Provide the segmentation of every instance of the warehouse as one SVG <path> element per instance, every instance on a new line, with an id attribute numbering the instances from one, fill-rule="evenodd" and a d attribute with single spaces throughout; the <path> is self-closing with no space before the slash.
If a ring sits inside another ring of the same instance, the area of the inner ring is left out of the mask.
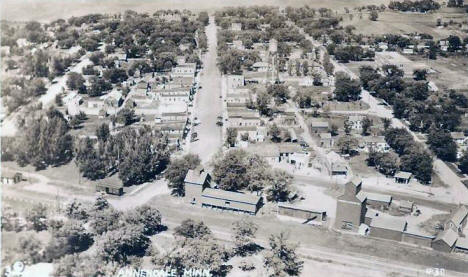
<path id="1" fill-rule="evenodd" d="M 278 206 L 278 214 L 302 219 L 310 221 L 310 220 L 317 221 L 325 221 L 326 219 L 326 212 L 317 210 L 308 209 L 284 203 L 279 203 Z"/>
<path id="2" fill-rule="evenodd" d="M 450 229 L 446 229 L 438 234 L 436 238 L 434 240 L 432 244 L 432 248 L 438 251 L 450 253 L 452 251 L 458 238 L 458 235 L 454 230 Z"/>
<path id="3" fill-rule="evenodd" d="M 390 206 L 392 202 L 392 196 L 384 194 L 376 193 L 372 193 L 368 192 L 370 193 L 366 193 L 367 200 L 367 204 L 373 208 L 382 210 L 384 209 L 388 209 Z"/>
<path id="4" fill-rule="evenodd" d="M 262 201 L 260 196 L 258 196 L 236 192 L 221 190 L 219 189 L 207 188 L 202 191 L 202 207 L 208 207 L 235 211 L 248 213 L 254 216 L 258 210 L 261 206 Z"/>
<path id="5" fill-rule="evenodd" d="M 406 230 L 407 224 L 406 220 L 394 217 L 376 217 L 372 219 L 370 226 L 370 236 L 380 238 L 398 241 L 402 241 L 402 233 Z"/>
<path id="6" fill-rule="evenodd" d="M 402 241 L 408 243 L 430 248 L 432 244 L 432 242 L 435 237 L 436 236 L 426 234 L 420 231 L 415 228 L 408 228 L 405 232 L 404 230 L 402 237 Z"/>

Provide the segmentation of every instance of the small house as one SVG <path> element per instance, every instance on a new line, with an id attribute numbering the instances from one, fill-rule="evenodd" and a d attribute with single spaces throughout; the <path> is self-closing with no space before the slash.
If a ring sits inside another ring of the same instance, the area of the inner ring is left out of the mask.
<path id="1" fill-rule="evenodd" d="M 22 173 L 17 172 L 15 173 L 8 173 L 2 172 L 1 177 L 1 184 L 6 185 L 10 185 L 18 183 L 22 181 L 23 180 L 23 176 Z"/>
<path id="2" fill-rule="evenodd" d="M 267 72 L 269 70 L 270 66 L 268 63 L 264 62 L 257 62 L 252 65 L 252 69 L 257 72 Z"/>
<path id="3" fill-rule="evenodd" d="M 245 85 L 245 80 L 244 75 L 227 75 L 227 88 L 231 89 L 235 88 L 242 87 Z"/>
<path id="4" fill-rule="evenodd" d="M 400 171 L 394 175 L 394 179 L 396 183 L 407 184 L 410 182 L 412 175 L 412 173 L 408 172 Z"/>
<path id="5" fill-rule="evenodd" d="M 320 141 L 319 143 L 320 147 L 325 148 L 329 148 L 333 147 L 334 143 L 334 139 L 332 137 L 330 133 L 320 133 L 319 135 Z"/>
<path id="6" fill-rule="evenodd" d="M 329 123 L 326 121 L 312 121 L 311 124 L 311 132 L 316 134 L 321 133 L 325 133 L 329 131 Z"/>
<path id="7" fill-rule="evenodd" d="M 449 219 L 445 224 L 445 229 L 452 229 L 457 232 L 462 232 L 462 231 L 466 225 L 468 220 L 468 208 L 464 205 L 460 205 L 455 212 L 452 213 Z"/>
<path id="8" fill-rule="evenodd" d="M 340 162 L 336 162 L 331 164 L 331 175 L 334 176 L 347 176 L 348 174 L 348 168 L 346 164 Z"/>
<path id="9" fill-rule="evenodd" d="M 242 31 L 242 23 L 233 22 L 232 24 L 231 22 L 231 31 Z"/>
<path id="10" fill-rule="evenodd" d="M 465 146 L 467 138 L 465 136 L 463 132 L 450 132 L 450 134 L 452 138 L 458 146 Z"/>
<path id="11" fill-rule="evenodd" d="M 400 200 L 399 207 L 399 211 L 405 213 L 412 213 L 414 208 L 414 202 L 405 200 Z"/>
<path id="12" fill-rule="evenodd" d="M 123 194 L 123 185 L 121 184 L 97 184 L 96 187 L 96 191 L 99 192 L 104 192 L 107 194 L 115 195 L 120 196 Z"/>
<path id="13" fill-rule="evenodd" d="M 367 200 L 367 204 L 372 207 L 376 209 L 381 209 L 379 210 L 387 209 L 389 208 L 392 202 L 392 196 L 390 195 L 378 193 L 373 193 L 367 192 L 369 193 L 366 193 Z"/>

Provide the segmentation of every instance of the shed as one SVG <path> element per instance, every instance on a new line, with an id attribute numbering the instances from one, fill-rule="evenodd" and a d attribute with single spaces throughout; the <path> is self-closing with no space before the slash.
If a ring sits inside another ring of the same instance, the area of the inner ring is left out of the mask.
<path id="1" fill-rule="evenodd" d="M 367 200 L 367 204 L 374 207 L 375 208 L 385 209 L 390 207 L 392 200 L 392 196 L 390 195 L 378 193 L 372 193 L 368 192 L 367 194 L 366 192 Z"/>
<path id="2" fill-rule="evenodd" d="M 347 166 L 343 163 L 332 163 L 331 168 L 331 175 L 334 176 L 344 175 L 345 177 L 348 173 L 348 169 Z"/>
<path id="3" fill-rule="evenodd" d="M 22 181 L 23 180 L 23 176 L 22 173 L 18 172 L 14 173 L 3 173 L 2 171 L 1 180 L 1 184 L 6 185 L 10 185 L 18 183 Z"/>
<path id="4" fill-rule="evenodd" d="M 407 230 L 403 232 L 402 239 L 402 241 L 407 243 L 414 244 L 420 246 L 428 247 L 430 248 L 432 244 L 432 242 L 435 237 L 434 235 L 429 235 L 420 231 L 412 226 L 407 226 Z"/>
<path id="5" fill-rule="evenodd" d="M 123 185 L 121 184 L 97 184 L 96 187 L 96 191 L 100 192 L 104 192 L 108 194 L 116 195 L 121 196 L 123 193 Z"/>
<path id="6" fill-rule="evenodd" d="M 280 215 L 284 215 L 298 218 L 306 220 L 323 221 L 327 220 L 326 219 L 326 211 L 310 209 L 296 206 L 296 205 L 285 203 L 279 203 L 278 206 L 278 214 Z"/>
<path id="7" fill-rule="evenodd" d="M 408 172 L 400 171 L 394 175 L 395 182 L 398 183 L 408 184 L 410 182 L 412 175 L 412 173 Z"/>
<path id="8" fill-rule="evenodd" d="M 399 211 L 401 212 L 412 213 L 413 211 L 414 206 L 414 202 L 406 200 L 401 200 L 399 206 Z"/>

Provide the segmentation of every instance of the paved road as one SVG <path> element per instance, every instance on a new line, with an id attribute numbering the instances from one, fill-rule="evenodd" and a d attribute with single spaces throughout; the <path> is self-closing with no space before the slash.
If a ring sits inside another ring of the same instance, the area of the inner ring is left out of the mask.
<path id="1" fill-rule="evenodd" d="M 198 133 L 198 140 L 192 143 L 189 147 L 189 151 L 199 155 L 203 164 L 207 164 L 213 155 L 219 150 L 222 145 L 221 132 L 221 128 L 216 125 L 217 118 L 222 112 L 222 103 L 219 97 L 221 94 L 221 75 L 217 67 L 217 39 L 216 34 L 217 32 L 214 17 L 210 17 L 210 24 L 206 27 L 206 32 L 208 39 L 208 50 L 203 59 L 204 68 L 201 72 L 200 81 L 202 88 L 199 90 L 195 100 L 194 113 L 201 123 L 192 130 Z"/>

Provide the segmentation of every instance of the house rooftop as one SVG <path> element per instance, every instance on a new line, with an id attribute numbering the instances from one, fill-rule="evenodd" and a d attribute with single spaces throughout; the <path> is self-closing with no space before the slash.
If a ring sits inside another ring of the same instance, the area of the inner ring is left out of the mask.
<path id="1" fill-rule="evenodd" d="M 372 227 L 391 230 L 403 232 L 406 228 L 407 224 L 406 220 L 400 218 L 394 217 L 376 217 L 372 219 L 371 226 Z"/>
<path id="2" fill-rule="evenodd" d="M 394 175 L 395 178 L 403 179 L 407 179 L 411 178 L 412 174 L 413 173 L 402 171 L 399 172 Z"/>
<path id="3" fill-rule="evenodd" d="M 320 133 L 319 135 L 321 139 L 331 139 L 331 137 L 332 137 L 330 133 Z"/>
<path id="4" fill-rule="evenodd" d="M 464 133 L 462 132 L 450 132 L 451 137 L 456 140 L 457 139 L 464 139 L 465 137 Z"/>
<path id="5" fill-rule="evenodd" d="M 191 168 L 187 173 L 185 178 L 183 182 L 195 184 L 202 185 L 204 184 L 207 177 L 208 177 L 208 173 L 198 169 L 193 170 Z"/>
<path id="6" fill-rule="evenodd" d="M 219 189 L 207 188 L 203 190 L 202 195 L 204 197 L 212 198 L 242 203 L 253 205 L 257 205 L 257 204 L 260 200 L 261 197 L 250 194 L 237 192 L 228 191 Z"/>
<path id="7" fill-rule="evenodd" d="M 318 128 L 322 127 L 323 128 L 327 128 L 329 127 L 329 123 L 326 121 L 312 121 L 311 124 L 312 128 Z"/>

